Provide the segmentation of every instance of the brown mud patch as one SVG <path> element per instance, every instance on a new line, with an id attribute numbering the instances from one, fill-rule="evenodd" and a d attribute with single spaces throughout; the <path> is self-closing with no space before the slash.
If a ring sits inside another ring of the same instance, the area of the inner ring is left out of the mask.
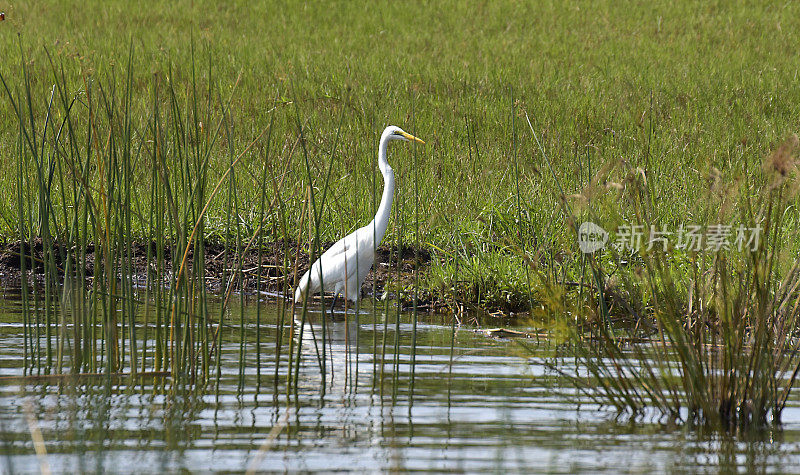
<path id="1" fill-rule="evenodd" d="M 95 273 L 111 267 L 117 276 L 130 274 L 135 284 L 141 286 L 153 285 L 160 280 L 162 284 L 169 285 L 181 264 L 185 250 L 166 244 L 162 250 L 163 257 L 159 263 L 157 243 L 137 241 L 131 243 L 130 250 L 115 250 L 114 262 L 109 266 L 97 265 L 99 259 L 107 259 L 100 246 L 89 244 L 82 248 L 55 243 L 46 250 L 41 239 L 30 242 L 8 242 L 0 245 L 0 284 L 10 287 L 17 287 L 21 284 L 23 263 L 20 256 L 25 255 L 25 272 L 29 285 L 44 284 L 46 267 L 55 269 L 58 282 L 63 282 L 67 272 L 73 276 L 85 279 L 90 286 Z M 266 291 L 290 296 L 297 280 L 309 268 L 309 254 L 307 245 L 298 246 L 296 242 L 272 241 L 263 245 L 260 251 L 252 248 L 244 252 L 231 245 L 215 242 L 204 243 L 204 280 L 207 291 L 221 295 L 229 291 L 253 294 Z M 415 269 L 421 271 L 430 264 L 431 252 L 425 248 L 401 247 L 398 266 L 398 249 L 381 246 L 377 251 L 376 261 L 362 286 L 362 295 L 381 297 L 388 289 L 389 298 L 395 298 L 396 288 L 411 289 Z M 419 305 L 421 309 L 442 307 L 426 292 L 420 292 Z M 192 275 L 196 248 L 191 246 L 186 256 L 185 274 Z M 334 242 L 324 242 L 320 249 L 327 249 Z"/>

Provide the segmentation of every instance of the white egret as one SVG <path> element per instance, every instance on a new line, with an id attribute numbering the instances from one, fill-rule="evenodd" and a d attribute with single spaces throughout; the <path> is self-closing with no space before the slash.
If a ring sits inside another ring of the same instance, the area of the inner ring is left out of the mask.
<path id="1" fill-rule="evenodd" d="M 356 230 L 337 242 L 321 255 L 299 281 L 295 293 L 295 302 L 305 301 L 306 296 L 321 291 L 334 291 L 334 304 L 340 294 L 344 294 L 347 299 L 356 302 L 360 296 L 361 286 L 374 262 L 377 248 L 384 236 L 387 229 L 395 186 L 394 173 L 387 160 L 387 149 L 389 142 L 394 140 L 415 141 L 424 144 L 425 142 L 395 126 L 387 126 L 380 138 L 378 164 L 384 180 L 384 189 L 378 210 L 371 223 Z"/>

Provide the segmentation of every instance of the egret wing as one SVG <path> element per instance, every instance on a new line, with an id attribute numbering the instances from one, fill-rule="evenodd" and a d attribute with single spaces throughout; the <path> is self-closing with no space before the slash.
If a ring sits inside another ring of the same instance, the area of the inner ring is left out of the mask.
<path id="1" fill-rule="evenodd" d="M 352 247 L 353 247 L 356 240 L 356 231 L 346 236 L 335 243 L 323 253 L 321 257 L 325 259 L 334 259 L 341 254 L 345 253 Z"/>

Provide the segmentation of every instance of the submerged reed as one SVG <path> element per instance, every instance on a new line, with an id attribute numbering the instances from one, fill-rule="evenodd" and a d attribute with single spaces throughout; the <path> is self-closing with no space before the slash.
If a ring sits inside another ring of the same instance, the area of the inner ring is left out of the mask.
<path id="1" fill-rule="evenodd" d="M 583 254 L 590 274 L 588 285 L 581 280 L 577 303 L 573 307 L 558 299 L 547 301 L 548 306 L 575 314 L 578 325 L 565 328 L 570 338 L 551 365 L 597 403 L 614 407 L 619 411 L 637 415 L 653 410 L 671 419 L 702 425 L 738 429 L 779 422 L 800 369 L 800 339 L 797 334 L 800 312 L 800 264 L 787 258 L 785 243 L 798 238 L 790 217 L 798 190 L 796 160 L 798 141 L 794 135 L 767 158 L 763 166 L 764 179 L 754 185 L 737 178 L 724 180 L 713 169 L 705 199 L 718 201 L 718 214 L 705 216 L 726 232 L 733 230 L 730 243 L 712 248 L 670 248 L 666 243 L 634 249 L 621 249 L 610 246 L 603 252 Z M 628 213 L 632 222 L 645 230 L 661 229 L 654 190 L 649 184 L 645 170 L 630 167 L 620 185 L 608 187 L 619 192 L 618 202 L 626 205 L 614 219 L 624 222 L 621 214 Z M 733 241 L 737 228 L 752 230 L 745 246 L 738 251 Z M 576 222 L 598 219 L 590 209 L 588 216 L 568 213 L 567 219 L 577 236 Z M 762 239 L 751 238 L 757 229 Z"/>
<path id="2" fill-rule="evenodd" d="M 200 92 L 192 60 L 190 85 L 183 104 L 172 80 L 176 74 L 169 65 L 167 75 L 155 74 L 152 79 L 152 99 L 147 110 L 133 110 L 133 48 L 120 86 L 113 69 L 104 80 L 87 74 L 77 87 L 49 54 L 53 85 L 42 113 L 29 77 L 22 47 L 21 84 L 13 84 L 0 73 L 0 80 L 14 113 L 19 131 L 16 152 L 17 231 L 22 292 L 26 373 L 126 373 L 135 378 L 138 372 L 153 372 L 192 384 L 206 382 L 215 359 L 219 366 L 218 340 L 232 289 L 243 287 L 241 262 L 245 244 L 239 215 L 237 163 L 272 129 L 272 122 L 243 151 L 236 153 L 231 135 L 230 98 L 223 100 L 213 86 L 211 61 L 207 67 L 207 92 Z M 209 206 L 227 181 L 227 224 L 224 229 L 226 261 L 225 298 L 216 323 L 209 313 L 205 264 Z M 220 138 L 227 144 L 228 164 L 212 191 L 212 155 L 217 153 Z M 261 180 L 261 216 L 272 214 L 276 200 L 265 198 L 280 191 L 281 181 L 267 191 L 268 180 Z M 148 194 L 140 195 L 142 179 L 149 180 Z M 260 226 L 246 245 L 250 245 L 262 234 Z M 246 355 L 243 348 L 240 354 L 242 365 Z"/>

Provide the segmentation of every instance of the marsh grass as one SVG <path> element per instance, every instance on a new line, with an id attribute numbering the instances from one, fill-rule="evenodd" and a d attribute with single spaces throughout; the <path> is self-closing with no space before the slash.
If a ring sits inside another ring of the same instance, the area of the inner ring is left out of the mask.
<path id="1" fill-rule="evenodd" d="M 319 256 L 322 242 L 334 241 L 374 216 L 379 187 L 373 158 L 377 132 L 387 123 L 406 124 L 429 144 L 424 151 L 395 149 L 391 158 L 401 182 L 388 235 L 392 263 L 401 263 L 400 249 L 411 242 L 432 252 L 431 266 L 414 274 L 415 289 L 403 288 L 398 277 L 383 293 L 417 300 L 423 290 L 440 293 L 455 312 L 464 310 L 544 313 L 561 334 L 593 327 L 611 352 L 631 325 L 634 336 L 662 334 L 664 352 L 680 346 L 668 337 L 688 320 L 705 345 L 726 337 L 732 348 L 757 348 L 756 328 L 781 329 L 790 343 L 788 307 L 768 302 L 792 302 L 794 271 L 786 266 L 797 246 L 788 230 L 797 224 L 791 193 L 772 190 L 754 162 L 794 127 L 799 105 L 794 56 L 785 53 L 797 42 L 797 5 L 636 5 L 598 2 L 588 9 L 557 3 L 430 4 L 424 16 L 400 3 L 338 6 L 333 16 L 330 9 L 275 9 L 270 5 L 231 6 L 200 1 L 185 9 L 164 3 L 145 10 L 128 4 L 51 5 L 38 15 L 34 4 L 17 4 L 2 28 L 19 28 L 22 46 L 9 34 L 0 38 L 3 81 L 5 94 L 0 109 L 13 125 L 0 124 L 0 152 L 13 163 L 0 172 L 0 182 L 13 192 L 0 197 L 0 234 L 18 242 L 22 276 L 45 275 L 42 286 L 22 278 L 26 368 L 33 372 L 167 371 L 189 382 L 220 376 L 221 328 L 230 321 L 242 274 L 241 256 L 251 244 L 261 251 L 266 231 L 284 244 L 278 279 L 285 293 L 298 275 L 298 255 Z M 772 231 L 761 255 L 661 254 L 583 256 L 574 252 L 576 222 L 605 215 L 610 224 L 675 225 L 682 219 L 710 220 L 732 203 L 741 223 L 769 219 Z M 277 332 L 277 353 L 287 364 L 288 389 L 298 379 L 306 309 L 280 302 L 289 336 Z M 399 328 L 399 305 L 373 301 L 373 314 L 382 310 L 384 334 L 374 342 L 382 396 L 386 361 L 398 368 L 398 341 L 387 336 L 389 324 Z M 211 315 L 204 283 L 207 241 L 224 243 L 223 308 Z M 131 277 L 138 243 L 145 243 L 146 286 Z M 735 194 L 702 195 L 709 183 L 740 183 Z M 315 347 L 325 387 L 327 342 Z M 453 29 L 449 23 L 479 17 L 484 25 Z M 200 62 L 189 39 L 195 31 L 204 47 Z M 717 333 L 723 318 L 735 322 L 727 334 Z M 751 394 L 752 378 L 732 393 Z M 147 324 L 140 326 L 132 317 L 140 309 Z M 734 346 L 735 334 L 749 343 Z M 758 358 L 778 348 L 765 346 Z M 778 159 L 775 170 L 790 170 Z M 530 129 L 520 121 L 530 113 Z"/>
<path id="2" fill-rule="evenodd" d="M 798 189 L 797 162 L 798 137 L 792 136 L 767 157 L 761 168 L 762 179 L 754 184 L 735 176 L 724 179 L 714 170 L 704 197 L 718 205 L 718 214 L 708 216 L 716 223 L 734 222 L 762 228 L 760 241 L 752 247 L 682 252 L 676 249 L 643 248 L 625 252 L 614 249 L 587 255 L 588 284 L 573 305 L 551 298 L 550 307 L 574 313 L 577 325 L 566 328 L 568 342 L 551 366 L 598 403 L 632 415 L 641 415 L 652 409 L 668 419 L 733 430 L 755 428 L 779 422 L 800 369 L 798 318 L 800 314 L 800 275 L 797 262 L 790 259 L 784 243 L 798 239 L 796 229 L 790 219 Z M 646 229 L 657 222 L 658 210 L 644 170 L 631 168 L 619 188 L 622 202 L 628 205 L 634 220 Z M 581 217 L 574 214 L 569 221 L 579 223 Z M 588 219 L 596 219 L 588 208 Z"/>
<path id="3" fill-rule="evenodd" d="M 413 9 L 402 3 L 340 4 L 335 11 L 275 4 L 231 5 L 201 0 L 184 9 L 159 1 L 146 10 L 124 2 L 52 3 L 41 11 L 32 3 L 18 3 L 8 10 L 0 42 L 3 75 L 22 84 L 16 32 L 21 32 L 37 116 L 43 114 L 52 83 L 45 45 L 63 67 L 70 93 L 80 88 L 85 74 L 102 81 L 125 68 L 131 41 L 138 49 L 131 68 L 130 121 L 139 127 L 153 106 L 153 74 L 170 78 L 178 104 L 190 104 L 192 76 L 198 78 L 198 113 L 219 118 L 229 89 L 242 72 L 220 145 L 213 148 L 207 169 L 215 179 L 227 167 L 229 139 L 237 151 L 243 150 L 274 116 L 274 157 L 285 158 L 297 140 L 296 112 L 301 116 L 315 184 L 332 168 L 320 239 L 330 243 L 372 218 L 374 134 L 389 123 L 408 127 L 414 107 L 414 133 L 430 143 L 418 158 L 418 193 L 406 193 L 408 211 L 418 196 L 422 246 L 433 252 L 433 264 L 419 276 L 425 290 L 442 290 L 450 306 L 519 313 L 536 304 L 555 275 L 580 282 L 579 266 L 565 253 L 573 244 L 554 183 L 524 122 L 517 124 L 517 141 L 512 143 L 510 114 L 524 110 L 536 119 L 542 145 L 551 153 L 555 174 L 567 195 L 577 193 L 604 163 L 624 159 L 637 168 L 649 161 L 648 179 L 659 197 L 662 219 L 672 225 L 683 216 L 707 212 L 707 205 L 693 199 L 711 166 L 724 171 L 739 169 L 748 157 L 761 156 L 794 129 L 800 103 L 791 48 L 798 43 L 797 5 L 693 4 L 624 5 L 602 0 L 582 8 L 557 2 L 468 4 L 444 1 Z M 299 224 L 307 198 L 306 163 L 291 159 L 278 213 L 267 213 L 270 230 L 283 215 L 293 242 L 309 223 Z M 237 178 L 238 204 L 259 203 L 261 164 L 255 154 L 243 157 Z M 209 239 L 227 239 L 225 190 L 211 204 L 202 228 Z M 0 197 L 0 236 L 17 236 L 17 192 Z M 0 124 L 0 157 L 14 157 L 18 133 L 9 123 Z M 540 258 L 550 278 L 544 281 L 525 269 L 514 246 Z M 391 152 L 399 180 L 413 176 L 411 151 Z M 414 213 L 403 213 L 404 247 L 417 241 Z M 240 211 L 241 229 L 257 229 L 259 215 L 253 208 Z M 192 35 L 210 61 L 192 69 Z M 132 215 L 131 228 L 137 240 L 147 235 L 147 222 Z M 140 179 L 131 188 L 134 198 L 148 194 L 153 181 Z M 3 168 L 0 185 L 16 189 L 15 174 Z M 329 152 L 339 133 L 339 160 L 330 165 Z M 2 117 L 14 117 L 8 101 L 1 101 Z M 525 228 L 523 243 L 510 236 L 517 227 Z M 204 80 L 212 63 L 217 86 Z M 394 240 L 400 226 L 391 228 L 386 241 Z M 149 217 L 148 205 L 142 202 L 141 217 Z M 217 125 L 204 121 L 205 135 Z M 752 180 L 755 167 L 749 167 L 745 179 Z M 497 224 L 512 223 L 509 234 Z M 482 18 L 485 24 L 469 23 L 471 18 Z"/>
<path id="4" fill-rule="evenodd" d="M 245 295 L 276 289 L 289 296 L 297 274 L 299 253 L 307 251 L 311 262 L 322 252 L 323 215 L 333 199 L 329 186 L 333 166 L 339 159 L 336 139 L 326 154 L 326 175 L 317 181 L 300 109 L 294 108 L 297 139 L 289 151 L 275 152 L 273 130 L 281 99 L 276 90 L 272 118 L 239 150 L 232 138 L 236 125 L 230 106 L 237 91 L 238 81 L 228 90 L 215 82 L 210 57 L 202 83 L 198 80 L 200 63 L 192 59 L 189 83 L 178 83 L 171 64 L 165 74 L 151 77 L 148 106 L 136 111 L 132 102 L 135 49 L 131 47 L 124 72 L 101 78 L 85 75 L 77 92 L 57 60 L 49 56 L 53 83 L 42 114 L 37 110 L 41 100 L 27 83 L 28 69 L 23 55 L 21 82 L 16 84 L 0 75 L 6 98 L 12 105 L 19 130 L 15 159 L 17 216 L 24 336 L 24 379 L 62 384 L 69 374 L 82 381 L 113 384 L 125 377 L 131 387 L 155 379 L 154 391 L 202 391 L 209 383 L 216 393 L 223 375 L 221 346 L 223 327 L 232 327 L 238 336 L 238 389 L 244 385 L 249 346 L 245 344 L 249 323 L 245 318 Z M 358 368 L 350 375 L 350 347 L 344 376 L 332 374 L 327 303 L 325 295 L 320 301 L 321 319 L 308 318 L 309 307 L 277 298 L 280 318 L 274 338 L 276 346 L 275 388 L 285 383 L 287 399 L 296 399 L 310 344 L 314 347 L 321 399 L 335 376 L 356 390 Z M 305 201 L 298 228 L 287 204 L 296 197 L 284 187 L 297 149 L 305 163 Z M 210 296 L 207 283 L 208 240 L 220 236 L 220 294 Z M 265 241 L 283 243 L 282 262 L 265 266 Z M 244 280 L 244 255 L 258 254 L 254 289 Z M 261 309 L 258 305 L 255 323 L 256 372 L 261 376 L 260 353 L 262 341 Z M 244 204 L 243 188 L 257 186 L 257 202 Z M 256 172 L 244 165 L 259 151 Z M 398 370 L 399 340 L 394 341 L 394 369 Z M 254 224 L 242 217 L 248 209 L 257 216 Z M 275 277 L 280 284 L 264 283 L 265 276 Z M 399 330 L 400 306 L 398 302 L 395 331 Z M 397 396 L 398 380 L 393 378 L 393 395 Z M 278 379 L 285 369 L 286 381 Z"/>
<path id="5" fill-rule="evenodd" d="M 238 220 L 226 226 L 226 270 L 223 306 L 216 323 L 209 313 L 205 266 L 206 213 L 213 199 L 225 199 L 230 220 L 238 216 L 236 163 L 271 129 L 267 128 L 237 155 L 228 139 L 229 163 L 214 186 L 208 160 L 218 141 L 230 138 L 229 100 L 214 90 L 209 61 L 208 94 L 202 99 L 193 79 L 185 104 L 180 102 L 169 76 L 152 78 L 151 107 L 142 115 L 135 114 L 131 103 L 134 51 L 131 47 L 121 84 L 113 74 L 105 82 L 88 75 L 79 90 L 74 93 L 62 67 L 49 56 L 53 83 L 43 114 L 36 113 L 39 99 L 32 91 L 23 53 L 21 83 L 15 84 L 0 75 L 6 97 L 12 105 L 19 131 L 16 150 L 18 239 L 23 305 L 26 371 L 42 374 L 117 373 L 124 370 L 135 379 L 138 371 L 169 372 L 173 381 L 202 382 L 208 379 L 219 333 L 233 287 L 241 288 L 241 258 L 245 239 Z M 136 192 L 143 180 L 150 180 L 147 195 Z M 215 120 L 211 105 L 215 95 L 221 114 Z M 275 200 L 266 208 L 262 199 L 261 215 L 271 213 Z M 145 246 L 135 246 L 134 237 L 144 234 Z M 140 259 L 145 258 L 144 275 L 139 275 Z M 145 316 L 143 325 L 135 319 L 140 312 Z M 249 241 L 259 236 L 260 227 Z"/>

